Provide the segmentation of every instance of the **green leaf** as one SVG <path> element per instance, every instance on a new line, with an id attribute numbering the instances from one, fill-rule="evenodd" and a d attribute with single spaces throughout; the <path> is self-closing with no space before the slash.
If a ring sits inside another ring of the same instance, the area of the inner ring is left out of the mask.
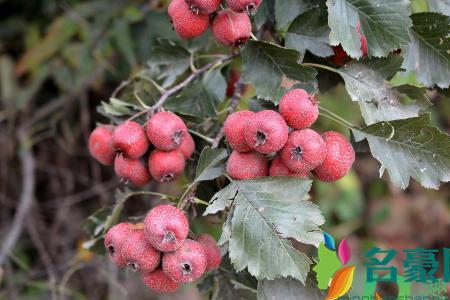
<path id="1" fill-rule="evenodd" d="M 255 87 L 257 96 L 277 103 L 282 95 L 286 92 L 286 88 L 290 88 L 293 84 L 298 84 L 310 92 L 317 90 L 317 81 L 315 77 L 317 73 L 313 68 L 299 65 L 300 54 L 294 50 L 281 47 L 270 43 L 258 41 L 250 41 L 242 53 L 243 59 L 243 79 L 246 83 L 253 84 Z"/>
<path id="2" fill-rule="evenodd" d="M 274 15 L 275 11 L 274 7 L 275 3 L 275 0 L 264 0 L 260 5 L 256 13 L 254 18 L 257 29 L 259 29 L 268 21 L 272 23 L 276 20 Z"/>
<path id="3" fill-rule="evenodd" d="M 133 37 L 132 39 L 130 28 L 128 23 L 123 19 L 118 18 L 114 21 L 113 28 L 113 34 L 114 40 L 120 52 L 124 55 L 127 60 L 129 65 L 132 67 L 136 66 L 137 63 L 135 55 L 134 44 Z"/>
<path id="4" fill-rule="evenodd" d="M 79 26 L 76 20 L 66 16 L 62 16 L 54 20 L 52 24 L 49 26 L 48 31 L 44 38 L 23 55 L 17 64 L 16 71 L 19 75 L 34 69 L 51 57 L 58 51 L 77 33 Z"/>
<path id="5" fill-rule="evenodd" d="M 212 149 L 207 147 L 202 150 L 197 166 L 195 182 L 205 181 L 214 179 L 221 176 L 224 173 L 225 169 L 224 161 L 228 155 L 226 149 Z"/>
<path id="6" fill-rule="evenodd" d="M 407 71 L 414 71 L 417 76 L 417 80 L 421 83 L 429 87 L 436 85 L 442 88 L 447 88 L 450 84 L 450 17 L 436 13 L 420 13 L 411 15 L 413 26 L 409 31 L 412 43 L 401 51 L 405 59 L 403 66 Z"/>
<path id="7" fill-rule="evenodd" d="M 386 169 L 389 174 L 391 180 L 395 185 L 404 189 L 408 187 L 410 178 L 414 178 L 427 188 L 439 188 L 440 181 L 445 182 L 450 181 L 450 137 L 445 133 L 430 125 L 430 114 L 423 114 L 419 117 L 394 121 L 377 123 L 361 129 L 353 129 L 354 137 L 357 142 L 367 139 L 373 156 L 381 163 L 380 176 Z"/>
<path id="8" fill-rule="evenodd" d="M 281 0 L 283 1 L 278 0 L 275 4 L 275 13 L 276 23 L 278 30 L 282 30 L 291 22 L 295 19 L 301 14 L 309 10 L 314 7 L 318 6 L 319 0 Z"/>
<path id="9" fill-rule="evenodd" d="M 221 274 L 214 277 L 214 292 L 212 296 L 212 300 L 227 300 L 231 299 L 244 300 L 257 300 L 256 294 L 254 291 L 237 281 L 227 276 Z"/>
<path id="10" fill-rule="evenodd" d="M 341 263 L 337 256 L 337 253 L 328 249 L 323 242 L 318 246 L 318 261 L 316 265 L 313 270 L 316 274 L 317 281 L 318 283 L 318 287 L 323 290 L 328 288 L 329 282 L 333 275 L 338 269 L 342 267 Z"/>
<path id="11" fill-rule="evenodd" d="M 162 84 L 163 87 L 167 87 L 171 85 L 176 81 L 177 77 L 181 75 L 187 71 L 190 65 L 190 54 L 188 50 L 183 47 L 178 45 L 171 41 L 166 39 L 157 39 L 154 47 L 149 54 L 148 66 L 153 67 L 161 67 L 157 80 L 165 80 Z"/>
<path id="12" fill-rule="evenodd" d="M 346 89 L 353 101 L 358 101 L 366 124 L 372 124 L 381 121 L 386 121 L 398 119 L 404 119 L 418 116 L 420 112 L 431 104 L 424 95 L 427 90 L 413 85 L 392 86 L 387 80 L 397 72 L 402 62 L 401 56 L 390 56 L 386 58 L 377 58 L 365 59 L 359 62 L 353 61 L 344 67 L 337 70 L 345 81 Z M 416 101 L 405 101 L 405 95 L 409 96 Z"/>
<path id="13" fill-rule="evenodd" d="M 325 294 L 319 290 L 313 280 L 308 280 L 305 285 L 292 278 L 281 278 L 273 280 L 263 280 L 259 282 L 258 287 L 258 300 L 276 300 L 274 299 L 293 300 L 303 299 L 312 300 L 320 300 L 325 298 Z"/>
<path id="14" fill-rule="evenodd" d="M 286 47 L 295 49 L 304 55 L 307 50 L 320 57 L 326 57 L 335 54 L 329 44 L 329 36 L 330 30 L 328 26 L 326 13 L 324 13 L 319 9 L 311 9 L 296 18 L 290 27 L 286 36 Z"/>
<path id="15" fill-rule="evenodd" d="M 229 232 L 229 252 L 230 258 L 236 270 L 240 271 L 247 268 L 250 273 L 258 279 L 273 279 L 279 277 L 291 276 L 305 283 L 311 261 L 307 256 L 294 248 L 289 238 L 293 239 L 306 244 L 318 245 L 323 239 L 319 226 L 323 224 L 324 220 L 317 206 L 304 199 L 311 187 L 312 180 L 278 177 L 268 177 L 259 179 L 243 181 L 232 181 L 229 185 L 214 196 L 204 215 L 214 213 L 219 209 L 232 205 L 234 210 L 231 216 L 231 232 Z"/>
<path id="16" fill-rule="evenodd" d="M 362 56 L 360 37 L 356 30 L 356 26 L 359 19 L 361 26 L 361 33 L 367 38 L 369 55 L 377 57 L 385 56 L 390 52 L 397 49 L 411 41 L 408 34 L 408 29 L 411 25 L 410 14 L 408 6 L 410 1 L 400 0 L 327 0 L 329 16 L 329 27 L 331 28 L 330 39 L 332 45 L 337 45 L 341 44 L 346 52 L 352 57 L 359 58 Z"/>
<path id="17" fill-rule="evenodd" d="M 450 16 L 450 0 L 428 0 L 428 4 L 430 11 L 444 14 L 448 16 Z"/>
<path id="18" fill-rule="evenodd" d="M 204 76 L 202 80 L 197 81 L 183 90 L 182 93 L 169 99 L 164 106 L 165 108 L 184 115 L 201 118 L 214 117 L 218 115 L 217 106 L 225 97 L 226 88 L 227 84 L 225 79 L 221 73 L 221 69 L 215 69 Z"/>

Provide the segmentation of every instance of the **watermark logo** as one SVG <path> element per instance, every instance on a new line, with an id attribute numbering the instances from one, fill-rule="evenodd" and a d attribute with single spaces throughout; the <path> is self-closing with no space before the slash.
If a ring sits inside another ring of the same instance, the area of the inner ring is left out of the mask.
<path id="1" fill-rule="evenodd" d="M 328 290 L 326 300 L 334 300 L 348 294 L 352 287 L 355 275 L 361 276 L 365 271 L 365 283 L 364 294 L 350 299 L 365 299 L 386 300 L 375 292 L 377 282 L 393 282 L 397 284 L 399 289 L 399 296 L 394 299 L 428 299 L 439 300 L 450 299 L 444 295 L 446 291 L 445 284 L 450 281 L 450 248 L 445 248 L 440 250 L 420 248 L 403 250 L 404 258 L 402 262 L 403 275 L 399 274 L 397 268 L 389 264 L 398 256 L 397 250 L 374 247 L 365 253 L 364 257 L 366 261 L 364 268 L 349 264 L 352 254 L 346 240 L 342 240 L 337 248 L 334 238 L 329 233 L 324 233 L 324 242 L 320 244 L 318 251 L 318 263 L 313 269 L 317 275 L 318 287 L 323 290 Z M 423 283 L 429 295 L 423 297 L 411 296 L 411 283 Z M 438 278 L 437 274 L 440 269 L 438 260 L 436 258 L 440 251 L 443 258 L 442 278 Z"/>

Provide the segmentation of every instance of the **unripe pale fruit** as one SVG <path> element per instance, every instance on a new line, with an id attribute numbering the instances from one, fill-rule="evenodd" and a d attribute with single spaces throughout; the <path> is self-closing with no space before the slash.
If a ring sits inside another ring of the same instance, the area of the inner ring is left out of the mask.
<path id="1" fill-rule="evenodd" d="M 181 152 L 177 150 L 169 151 L 167 152 L 156 149 L 151 152 L 148 162 L 149 168 L 150 173 L 154 179 L 160 182 L 169 182 L 173 180 L 183 173 L 185 166 L 185 158 Z"/>
<path id="2" fill-rule="evenodd" d="M 144 232 L 146 240 L 155 248 L 160 251 L 165 252 L 176 251 L 185 241 L 189 231 L 189 224 L 187 219 L 182 210 L 170 205 L 160 205 L 152 209 L 146 216 L 144 222 Z"/>
<path id="3" fill-rule="evenodd" d="M 228 159 L 226 169 L 228 174 L 234 179 L 240 180 L 251 179 L 268 175 L 268 162 L 263 154 L 255 152 L 251 152 L 241 153 L 234 150 Z"/>
<path id="4" fill-rule="evenodd" d="M 144 236 L 144 232 L 141 228 L 141 230 L 135 230 L 130 234 L 122 245 L 121 250 L 122 257 L 126 263 L 126 265 L 135 271 L 146 272 L 151 272 L 155 270 L 159 265 L 161 261 L 161 256 L 160 252 L 153 248 L 146 240 Z"/>
<path id="5" fill-rule="evenodd" d="M 307 172 L 315 168 L 325 160 L 326 154 L 326 144 L 320 135 L 316 132 L 310 129 L 304 129 L 292 131 L 289 135 L 288 141 L 281 151 L 281 157 L 284 164 L 292 171 L 297 173 L 302 172 L 302 173 Z"/>
<path id="6" fill-rule="evenodd" d="M 255 12 L 259 6 L 261 4 L 262 0 L 226 0 L 227 5 L 234 11 L 239 12 L 245 12 L 251 14 Z"/>
<path id="7" fill-rule="evenodd" d="M 296 173 L 289 170 L 287 166 L 283 163 L 280 156 L 276 156 L 271 162 L 269 170 L 269 175 L 272 176 L 287 176 L 291 177 L 308 178 L 310 173 L 308 170 L 308 172 L 304 172 Z"/>
<path id="8" fill-rule="evenodd" d="M 322 137 L 326 145 L 326 157 L 322 164 L 319 165 L 312 173 L 319 179 L 323 181 L 329 182 L 338 180 L 345 176 L 351 168 L 355 159 L 355 152 L 350 142 L 340 133 L 332 131 L 329 131 L 322 134 Z"/>
<path id="9" fill-rule="evenodd" d="M 219 42 L 227 46 L 237 47 L 241 47 L 247 42 L 250 37 L 251 33 L 251 24 L 250 19 L 247 14 L 241 13 L 237 13 L 230 9 L 226 9 L 219 12 L 212 22 L 212 25 L 211 25 L 213 33 Z"/>
<path id="10" fill-rule="evenodd" d="M 194 12 L 190 9 L 188 4 L 183 0 L 172 0 L 168 8 L 168 14 L 170 18 L 175 30 L 181 38 L 193 38 L 199 36 L 205 32 L 208 28 L 210 23 L 208 15 L 202 14 L 198 14 Z"/>
<path id="11" fill-rule="evenodd" d="M 182 143 L 180 146 L 179 150 L 183 155 L 186 160 L 190 158 L 195 151 L 195 143 L 192 137 L 189 133 L 187 133 L 184 138 Z"/>
<path id="12" fill-rule="evenodd" d="M 144 130 L 143 126 L 135 122 L 131 121 L 125 121 L 116 128 L 113 135 L 113 143 L 114 147 L 131 159 L 137 159 L 143 156 L 149 147 L 149 143 Z"/>
<path id="13" fill-rule="evenodd" d="M 179 284 L 171 279 L 165 274 L 161 268 L 159 268 L 149 273 L 143 273 L 141 276 L 143 283 L 149 288 L 157 293 L 172 293 L 176 291 L 180 286 Z"/>
<path id="14" fill-rule="evenodd" d="M 147 136 L 150 141 L 156 148 L 160 150 L 167 151 L 173 150 L 179 148 L 183 141 L 186 135 L 188 134 L 186 125 L 180 117 L 175 114 L 171 112 L 165 111 L 167 112 L 160 112 L 151 117 L 147 123 L 146 130 Z"/>
<path id="15" fill-rule="evenodd" d="M 289 129 L 283 117 L 277 112 L 270 110 L 265 110 L 257 113 L 249 118 L 245 130 L 245 140 L 249 146 L 260 153 L 267 154 L 279 151 L 285 144 L 288 138 Z"/>
<path id="16" fill-rule="evenodd" d="M 122 267 L 126 267 L 127 264 L 122 255 L 121 250 L 123 244 L 131 233 L 133 232 L 134 224 L 126 222 L 122 222 L 110 228 L 107 232 L 104 239 L 104 245 L 109 255 L 109 256 L 116 265 Z"/>
<path id="17" fill-rule="evenodd" d="M 89 151 L 92 156 L 99 162 L 104 165 L 108 166 L 113 164 L 115 159 L 116 153 L 115 149 L 113 145 L 113 133 L 115 129 L 115 126 L 109 125 L 103 125 L 94 129 L 89 138 L 88 145 Z"/>
<path id="18" fill-rule="evenodd" d="M 131 182 L 137 186 L 142 186 L 150 182 L 151 178 L 148 168 L 144 164 L 140 159 L 131 159 L 120 153 L 118 153 L 114 162 L 114 168 L 116 175 L 122 178 Z"/>
<path id="19" fill-rule="evenodd" d="M 216 11 L 220 4 L 221 4 L 221 0 L 185 0 L 185 1 L 193 12 L 199 14 L 210 14 Z"/>
<path id="20" fill-rule="evenodd" d="M 279 107 L 280 113 L 286 121 L 289 126 L 295 129 L 302 129 L 310 127 L 317 119 L 319 115 L 318 103 L 313 95 L 308 94 L 305 90 L 301 89 L 295 89 L 286 93 L 281 99 L 279 103 Z"/>
<path id="21" fill-rule="evenodd" d="M 205 251 L 207 259 L 206 270 L 207 271 L 213 270 L 218 268 L 221 262 L 221 253 L 220 249 L 217 244 L 216 240 L 211 236 L 207 234 L 200 234 L 197 239 L 197 242 L 201 244 L 203 247 Z"/>
<path id="22" fill-rule="evenodd" d="M 190 283 L 200 278 L 206 270 L 207 258 L 204 248 L 201 244 L 193 240 L 187 239 L 180 248 L 173 252 L 163 254 L 162 265 L 163 270 L 167 275 L 167 276 L 176 282 L 181 283 Z"/>
<path id="23" fill-rule="evenodd" d="M 245 135 L 244 135 L 247 122 L 251 116 L 255 115 L 255 113 L 248 110 L 239 111 L 232 114 L 228 116 L 224 124 L 224 133 L 227 140 L 229 144 L 235 151 L 242 152 L 247 152 L 253 150 L 247 143 L 245 139 Z"/>

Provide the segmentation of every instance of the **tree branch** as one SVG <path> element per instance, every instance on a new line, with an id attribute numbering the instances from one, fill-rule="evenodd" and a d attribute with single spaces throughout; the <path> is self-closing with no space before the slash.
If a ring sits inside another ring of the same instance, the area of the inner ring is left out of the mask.
<path id="1" fill-rule="evenodd" d="M 232 59 L 238 55 L 234 54 L 229 56 L 228 56 L 207 64 L 201 68 L 192 73 L 184 80 L 170 89 L 163 93 L 155 104 L 149 108 L 141 111 L 134 115 L 129 118 L 128 121 L 136 118 L 147 113 L 153 112 L 160 109 L 168 99 L 172 95 L 183 89 L 187 86 L 193 81 L 201 75 L 206 72 L 218 65 L 220 65 Z"/>
<path id="2" fill-rule="evenodd" d="M 18 207 L 12 225 L 5 238 L 3 238 L 3 244 L 0 251 L 0 267 L 4 264 L 8 256 L 14 247 L 23 229 L 25 219 L 32 205 L 34 199 L 35 177 L 35 160 L 32 151 L 31 146 L 27 145 L 27 137 L 23 132 L 19 132 L 19 138 L 21 141 L 22 146 L 20 158 L 22 166 L 22 179 L 23 185 Z"/>

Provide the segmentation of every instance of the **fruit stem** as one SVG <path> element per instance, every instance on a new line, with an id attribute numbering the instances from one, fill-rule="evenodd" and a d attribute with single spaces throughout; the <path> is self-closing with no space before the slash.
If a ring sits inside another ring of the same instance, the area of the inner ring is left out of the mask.
<path id="1" fill-rule="evenodd" d="M 197 204 L 201 204 L 207 206 L 209 206 L 209 203 L 200 199 L 196 197 L 194 199 L 194 203 Z"/>
<path id="2" fill-rule="evenodd" d="M 206 136 L 202 134 L 191 129 L 188 130 L 188 131 L 193 134 L 201 138 L 207 142 L 211 144 L 215 141 L 213 139 Z"/>
<path id="3" fill-rule="evenodd" d="M 356 126 L 333 112 L 321 106 L 318 108 L 324 112 L 325 112 L 337 120 L 334 121 L 341 123 L 347 127 L 353 128 L 357 128 L 357 126 Z M 327 117 L 327 115 L 322 113 L 322 115 Z"/>
<path id="4" fill-rule="evenodd" d="M 256 41 L 258 41 L 257 37 L 252 33 L 254 32 L 250 32 L 250 36 Z"/>
<path id="5" fill-rule="evenodd" d="M 324 69 L 335 73 L 340 74 L 339 70 L 336 69 L 332 67 L 320 64 L 312 63 L 304 63 L 301 65 L 306 66 L 318 68 Z"/>

